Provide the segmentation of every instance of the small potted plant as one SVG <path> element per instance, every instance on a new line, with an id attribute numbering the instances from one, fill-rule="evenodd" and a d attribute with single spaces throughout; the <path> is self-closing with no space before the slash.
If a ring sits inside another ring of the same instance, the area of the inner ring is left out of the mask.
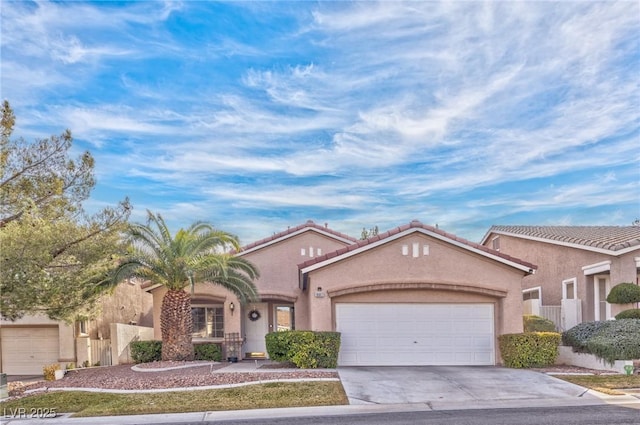
<path id="1" fill-rule="evenodd" d="M 237 363 L 238 361 L 237 353 L 236 352 L 236 348 L 233 344 L 228 347 L 228 356 L 227 358 L 228 362 L 233 363 Z"/>

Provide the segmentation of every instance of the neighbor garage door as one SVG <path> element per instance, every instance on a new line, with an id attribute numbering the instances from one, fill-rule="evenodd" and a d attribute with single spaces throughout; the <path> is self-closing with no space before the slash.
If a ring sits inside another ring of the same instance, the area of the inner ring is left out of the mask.
<path id="1" fill-rule="evenodd" d="M 0 329 L 1 334 L 2 354 L 2 367 L 3 373 L 10 375 L 43 375 L 43 365 L 58 363 L 59 352 L 58 327 L 44 328 L 27 328 L 17 327 L 15 328 L 4 328 Z"/>
<path id="2" fill-rule="evenodd" d="M 339 364 L 343 366 L 376 365 L 495 365 L 494 334 L 494 313 L 492 304 L 372 304 L 338 303 L 336 307 L 336 319 L 337 331 L 341 333 L 341 344 Z"/>

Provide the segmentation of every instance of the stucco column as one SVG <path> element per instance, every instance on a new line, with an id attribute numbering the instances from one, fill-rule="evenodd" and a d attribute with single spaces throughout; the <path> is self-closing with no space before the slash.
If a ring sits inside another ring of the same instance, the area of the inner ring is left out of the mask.
<path id="1" fill-rule="evenodd" d="M 63 322 L 59 323 L 59 362 L 63 363 L 74 362 L 76 361 L 75 350 L 74 327 Z"/>
<path id="2" fill-rule="evenodd" d="M 311 312 L 310 317 L 309 329 L 315 331 L 333 331 L 333 326 L 332 318 L 333 316 L 331 298 L 329 297 L 324 289 L 319 291 L 315 288 L 309 291 L 309 311 Z"/>
<path id="3" fill-rule="evenodd" d="M 242 318 L 245 313 L 246 307 L 241 305 L 237 297 L 233 296 L 229 296 L 224 303 L 224 333 L 237 333 L 242 336 L 241 328 L 242 326 Z M 233 303 L 233 309 L 230 307 Z"/>

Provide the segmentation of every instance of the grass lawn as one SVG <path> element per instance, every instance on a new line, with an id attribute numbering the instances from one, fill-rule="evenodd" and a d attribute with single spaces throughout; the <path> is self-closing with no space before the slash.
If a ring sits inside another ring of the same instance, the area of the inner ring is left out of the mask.
<path id="1" fill-rule="evenodd" d="M 210 411 L 287 407 L 342 405 L 349 404 L 343 388 L 339 381 L 322 382 L 268 383 L 228 389 L 206 390 L 197 390 L 185 392 L 139 393 L 128 394 L 96 393 L 77 391 L 54 391 L 44 394 L 30 396 L 2 403 L 0 405 L 6 412 L 19 408 L 25 408 L 27 412 L 31 409 L 53 409 L 58 413 L 74 413 L 73 417 L 88 416 L 105 416 Z"/>
<path id="2" fill-rule="evenodd" d="M 584 387 L 608 394 L 617 395 L 621 395 L 625 393 L 617 389 L 621 389 L 640 388 L 640 375 L 563 375 L 554 375 L 555 377 Z"/>

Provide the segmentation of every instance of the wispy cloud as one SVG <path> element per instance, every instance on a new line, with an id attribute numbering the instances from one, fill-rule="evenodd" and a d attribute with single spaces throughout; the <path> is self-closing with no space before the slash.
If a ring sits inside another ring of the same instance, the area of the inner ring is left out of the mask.
<path id="1" fill-rule="evenodd" d="M 477 240 L 495 219 L 535 223 L 599 221 L 631 222 L 638 212 L 640 92 L 640 6 L 635 2 L 302 2 L 285 5 L 275 2 L 220 3 L 167 1 L 125 3 L 16 3 L 2 11 L 2 93 L 13 103 L 19 119 L 18 134 L 43 136 L 70 127 L 81 147 L 89 147 L 97 158 L 99 203 L 130 193 L 138 213 L 146 208 L 161 211 L 179 225 L 194 217 L 234 226 L 248 240 L 310 218 L 330 221 L 357 235 L 363 226 L 389 227 L 417 218 Z"/>

